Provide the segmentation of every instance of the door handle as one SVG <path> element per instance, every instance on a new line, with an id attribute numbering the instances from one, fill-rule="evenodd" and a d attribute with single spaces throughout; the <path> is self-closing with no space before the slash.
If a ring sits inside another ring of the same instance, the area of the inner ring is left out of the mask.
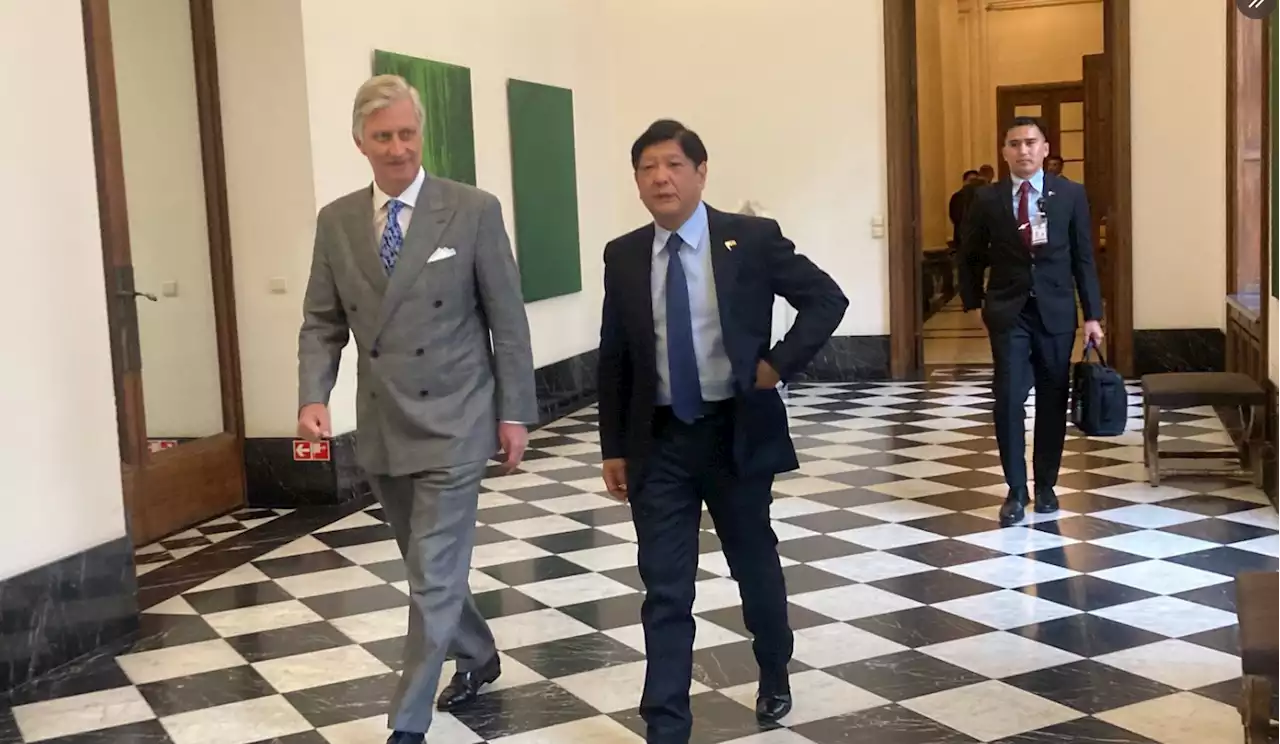
<path id="1" fill-rule="evenodd" d="M 156 303 L 158 300 L 157 296 L 153 294 L 134 290 L 121 290 L 116 293 L 120 298 L 132 299 L 138 297 L 142 297 Z"/>

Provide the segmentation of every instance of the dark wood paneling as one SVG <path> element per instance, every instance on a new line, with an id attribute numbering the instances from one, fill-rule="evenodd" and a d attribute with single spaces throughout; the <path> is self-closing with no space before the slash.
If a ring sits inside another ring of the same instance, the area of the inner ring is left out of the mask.
<path id="1" fill-rule="evenodd" d="M 1266 62 L 1269 52 L 1269 43 L 1264 24 L 1244 17 L 1228 3 L 1226 93 L 1227 145 L 1226 151 L 1227 265 L 1225 292 L 1227 296 L 1227 369 L 1247 374 L 1261 383 L 1269 380 L 1269 320 L 1265 305 L 1268 296 L 1269 272 L 1264 270 L 1268 262 L 1270 216 L 1268 172 L 1264 166 L 1270 150 L 1268 112 L 1268 75 Z"/>
<path id="2" fill-rule="evenodd" d="M 1105 53 L 1083 56 L 1085 129 L 1084 138 L 1084 156 L 1085 186 L 1090 208 L 1091 223 L 1090 227 L 1104 300 L 1107 307 L 1111 306 L 1117 290 L 1106 239 L 1105 225 L 1110 203 L 1114 175 L 1111 150 L 1113 135 L 1112 131 L 1110 63 Z M 1113 345 L 1114 339 L 1110 334 L 1105 343 Z M 1110 317 L 1109 311 L 1104 319 L 1109 323 Z M 1111 350 L 1108 346 L 1107 352 L 1111 357 Z"/>
<path id="3" fill-rule="evenodd" d="M 921 204 L 919 190 L 918 131 L 916 91 L 917 75 L 915 46 L 915 2 L 908 0 L 883 0 L 886 86 L 887 230 L 890 291 L 890 371 L 894 378 L 913 376 L 922 365 L 921 338 L 922 314 L 919 282 L 921 258 L 919 231 Z"/>
<path id="4" fill-rule="evenodd" d="M 1104 50 L 1110 66 L 1112 135 L 1110 162 L 1113 172 L 1109 202 L 1107 206 L 1106 246 L 1108 269 L 1114 289 L 1107 310 L 1109 321 L 1106 327 L 1110 352 L 1109 362 L 1123 374 L 1132 375 L 1134 367 L 1133 332 L 1132 174 L 1131 151 L 1131 107 L 1130 84 L 1131 52 L 1129 32 L 1130 16 L 1130 0 L 1104 0 Z"/>
<path id="5" fill-rule="evenodd" d="M 92 135 L 93 143 L 108 324 L 111 341 L 113 378 L 115 390 L 118 444 L 122 467 L 122 495 L 131 535 L 136 533 L 131 517 L 136 510 L 140 483 L 136 473 L 146 455 L 145 413 L 143 407 L 141 375 L 137 369 L 127 369 L 127 353 L 120 345 L 129 333 L 136 333 L 136 319 L 127 311 L 133 300 L 120 297 L 116 277 L 131 265 L 126 196 L 124 188 L 123 163 L 108 5 L 107 0 L 82 0 L 82 11 Z"/>
<path id="6" fill-rule="evenodd" d="M 1229 299 L 1227 304 L 1226 339 L 1226 362 L 1225 366 L 1227 371 L 1244 373 L 1259 381 L 1268 379 L 1267 360 L 1262 326 L 1259 315 Z"/>
<path id="7" fill-rule="evenodd" d="M 243 413 L 219 106 L 211 6 L 208 0 L 190 0 L 195 70 L 211 260 L 211 276 L 218 341 L 224 432 L 154 454 L 148 448 L 132 271 L 125 181 L 108 0 L 82 0 L 82 4 L 103 255 L 122 468 L 121 476 L 130 537 L 139 546 L 244 504 Z"/>
<path id="8" fill-rule="evenodd" d="M 1061 104 L 1074 102 L 1085 103 L 1085 85 L 1083 81 L 1063 81 L 1053 83 L 1001 86 L 997 87 L 997 116 L 996 151 L 1001 152 L 1004 147 L 1006 128 L 1015 115 L 1017 108 L 1025 106 L 1040 106 L 1041 114 L 1036 117 L 1051 148 L 1051 153 L 1061 154 L 1062 133 L 1061 120 Z M 1009 174 L 1008 164 L 1001 158 L 998 168 L 999 178 L 1007 178 Z"/>

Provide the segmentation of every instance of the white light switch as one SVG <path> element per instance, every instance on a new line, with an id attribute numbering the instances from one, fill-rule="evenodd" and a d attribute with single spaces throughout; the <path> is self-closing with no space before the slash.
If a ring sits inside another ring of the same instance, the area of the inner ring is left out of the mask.
<path id="1" fill-rule="evenodd" d="M 168 297 L 178 297 L 178 285 L 177 281 L 165 281 L 161 287 L 163 296 Z"/>
<path id="2" fill-rule="evenodd" d="M 287 291 L 287 280 L 283 277 L 272 277 L 269 282 L 269 289 L 272 294 L 285 294 Z"/>

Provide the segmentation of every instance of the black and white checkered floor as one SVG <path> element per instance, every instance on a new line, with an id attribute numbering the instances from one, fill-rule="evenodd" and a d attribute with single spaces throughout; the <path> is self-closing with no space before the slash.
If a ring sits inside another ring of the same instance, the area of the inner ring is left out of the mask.
<path id="1" fill-rule="evenodd" d="M 797 386 L 789 401 L 803 468 L 778 479 L 773 514 L 785 564 L 796 638 L 795 709 L 780 729 L 761 731 L 752 714 L 755 670 L 734 584 L 708 520 L 703 534 L 694 683 L 695 741 L 749 744 L 906 744 L 1087 742 L 1197 744 L 1241 741 L 1232 575 L 1242 570 L 1277 570 L 1277 514 L 1258 490 L 1217 478 L 1177 479 L 1155 489 L 1144 483 L 1136 406 L 1131 433 L 1112 439 L 1070 438 L 1059 484 L 1062 512 L 1003 530 L 994 521 L 1004 492 L 991 423 L 989 382 L 980 371 L 915 383 Z M 21 693 L 10 710 L 0 709 L 0 742 L 232 744 L 380 744 L 405 630 L 407 603 L 400 557 L 377 507 L 357 504 L 342 510 L 301 509 L 272 519 L 140 576 L 144 635 L 126 654 L 97 659 Z M 637 705 L 644 668 L 640 589 L 629 509 L 602 496 L 595 415 L 589 408 L 535 433 L 524 472 L 486 480 L 471 582 L 502 649 L 504 675 L 470 710 L 437 718 L 430 743 L 617 744 L 642 741 Z M 1165 436 L 1193 448 L 1217 447 L 1227 440 L 1212 410 L 1193 410 L 1164 416 Z"/>

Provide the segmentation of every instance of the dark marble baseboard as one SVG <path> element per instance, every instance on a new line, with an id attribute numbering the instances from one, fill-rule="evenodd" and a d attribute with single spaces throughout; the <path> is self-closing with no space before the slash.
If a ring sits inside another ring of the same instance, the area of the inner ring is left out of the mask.
<path id="1" fill-rule="evenodd" d="M 890 336 L 837 336 L 830 339 L 797 381 L 814 382 L 850 382 L 888 379 L 890 375 Z"/>
<path id="2" fill-rule="evenodd" d="M 94 652 L 128 637 L 138 629 L 137 587 L 131 540 L 126 536 L 25 573 L 0 581 L 0 693 L 8 693 Z"/>
<path id="3" fill-rule="evenodd" d="M 1145 374 L 1169 372 L 1219 372 L 1225 369 L 1225 335 L 1221 329 L 1168 329 L 1164 330 L 1135 330 L 1133 335 L 1134 365 L 1135 375 L 1140 377 Z"/>
<path id="4" fill-rule="evenodd" d="M 293 459 L 293 438 L 247 438 L 245 444 L 245 455 L 248 505 L 254 507 L 288 508 L 343 505 L 370 493 L 367 478 L 356 461 L 357 432 L 348 432 L 335 437 L 331 445 L 330 461 L 324 462 L 307 461 L 299 462 Z M 573 411 L 595 402 L 597 350 L 593 350 L 535 369 L 535 382 L 540 425 L 545 425 Z"/>
<path id="5" fill-rule="evenodd" d="M 591 350 L 539 368 L 535 372 L 535 386 L 539 412 L 539 425 L 545 425 L 596 401 L 598 396 L 597 375 L 598 349 Z"/>
<path id="6" fill-rule="evenodd" d="M 294 461 L 293 456 L 294 438 L 248 438 L 245 443 L 247 502 L 251 507 L 292 508 L 307 506 L 344 504 L 370 492 L 367 480 L 356 460 L 356 432 L 348 432 L 331 439 L 330 461 Z"/>

